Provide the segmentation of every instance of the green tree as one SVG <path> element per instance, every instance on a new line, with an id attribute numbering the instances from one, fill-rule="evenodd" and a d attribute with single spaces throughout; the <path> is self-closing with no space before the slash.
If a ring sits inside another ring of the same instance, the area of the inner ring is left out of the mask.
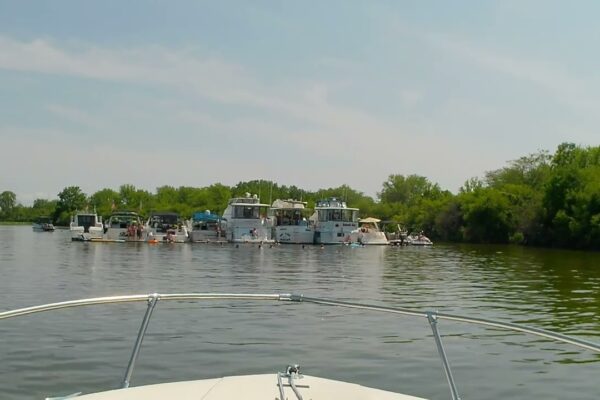
<path id="1" fill-rule="evenodd" d="M 432 183 L 424 177 L 416 175 L 402 176 L 404 175 L 390 175 L 387 181 L 383 182 L 383 188 L 379 195 L 381 201 L 389 203 L 399 202 L 410 206 L 418 204 L 424 197 L 431 198 L 437 198 L 441 196 L 442 192 L 437 184 Z"/>
<path id="2" fill-rule="evenodd" d="M 69 223 L 71 216 L 75 211 L 84 209 L 87 204 L 87 197 L 78 186 L 71 186 L 62 190 L 58 195 L 59 200 L 58 200 L 54 214 L 54 221 L 60 225 L 66 225 Z"/>
<path id="3" fill-rule="evenodd" d="M 508 167 L 486 173 L 486 182 L 491 187 L 499 188 L 507 184 L 518 185 L 526 185 L 537 189 L 541 188 L 548 178 L 551 166 L 550 162 L 552 158 L 547 151 L 542 151 L 525 156 L 510 162 Z"/>
<path id="4" fill-rule="evenodd" d="M 0 216 L 4 219 L 9 219 L 11 212 L 16 205 L 16 194 L 11 191 L 5 191 L 0 194 Z"/>
<path id="5" fill-rule="evenodd" d="M 462 236 L 467 241 L 477 243 L 507 243 L 509 239 L 511 224 L 510 203 L 507 196 L 494 189 L 488 188 L 483 188 L 473 192 L 464 194 L 459 197 L 464 223 L 462 230 Z"/>
<path id="6" fill-rule="evenodd" d="M 33 206 L 29 212 L 31 217 L 30 219 L 34 219 L 41 216 L 50 216 L 55 214 L 56 209 L 58 202 L 57 200 L 37 199 L 33 202 Z"/>
<path id="7" fill-rule="evenodd" d="M 121 202 L 119 193 L 112 189 L 104 188 L 91 195 L 89 200 L 91 206 L 95 209 L 97 213 L 107 219 L 115 208 L 116 209 Z"/>

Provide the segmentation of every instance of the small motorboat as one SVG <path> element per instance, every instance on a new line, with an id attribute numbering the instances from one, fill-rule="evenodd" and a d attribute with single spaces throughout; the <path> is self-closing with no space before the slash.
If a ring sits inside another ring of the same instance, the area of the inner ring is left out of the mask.
<path id="1" fill-rule="evenodd" d="M 429 246 L 433 245 L 433 242 L 426 236 L 422 233 L 418 233 L 420 234 L 413 234 L 409 235 L 406 239 L 406 243 L 410 245 L 417 246 Z"/>
<path id="2" fill-rule="evenodd" d="M 358 243 L 362 245 L 388 245 L 389 242 L 384 232 L 381 231 L 378 225 L 378 223 L 382 221 L 376 218 L 369 217 L 367 218 L 359 219 L 359 227 L 350 234 L 351 243 Z"/>
<path id="3" fill-rule="evenodd" d="M 38 217 L 33 223 L 32 225 L 33 231 L 44 232 L 51 232 L 55 230 L 55 226 L 54 226 L 50 217 Z"/>

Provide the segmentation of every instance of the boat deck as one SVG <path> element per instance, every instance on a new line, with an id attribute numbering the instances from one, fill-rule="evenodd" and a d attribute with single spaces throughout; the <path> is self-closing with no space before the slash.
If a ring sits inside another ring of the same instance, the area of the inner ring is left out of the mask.
<path id="1" fill-rule="evenodd" d="M 228 400 L 242 398 L 248 400 L 281 399 L 280 389 L 277 374 L 267 374 L 225 377 L 221 378 L 150 385 L 109 391 L 75 397 L 82 400 L 130 400 L 134 399 L 155 400 L 175 399 L 182 400 Z M 320 399 L 369 400 L 418 400 L 422 398 L 371 388 L 355 384 L 309 376 L 304 376 L 300 379 L 294 379 L 295 385 L 302 398 L 316 400 Z M 292 400 L 299 399 L 288 382 L 288 377 L 283 377 L 282 384 L 285 399 Z"/>

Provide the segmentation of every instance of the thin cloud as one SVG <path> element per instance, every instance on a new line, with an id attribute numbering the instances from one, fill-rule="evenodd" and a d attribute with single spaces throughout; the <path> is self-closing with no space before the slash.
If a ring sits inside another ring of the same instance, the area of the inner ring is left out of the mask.
<path id="1" fill-rule="evenodd" d="M 519 56 L 504 54 L 499 51 L 481 47 L 471 42 L 447 35 L 437 34 L 428 34 L 425 39 L 430 45 L 444 52 L 448 53 L 487 70 L 501 74 L 533 85 L 553 95 L 556 99 L 564 102 L 576 108 L 596 109 L 597 100 L 595 96 L 591 96 L 588 89 L 590 84 L 589 80 L 584 81 L 568 73 L 561 66 L 545 61 Z"/>
<path id="2" fill-rule="evenodd" d="M 48 41 L 39 39 L 28 42 L 21 42 L 0 36 L 0 68 L 4 69 L 96 79 L 150 85 L 167 85 L 219 103 L 240 105 L 248 107 L 255 107 L 301 121 L 307 121 L 333 129 L 345 130 L 368 129 L 374 134 L 390 131 L 390 127 L 376 118 L 359 110 L 332 104 L 328 98 L 329 85 L 317 83 L 289 85 L 282 89 L 263 84 L 255 79 L 240 66 L 212 58 L 201 59 L 191 48 L 175 51 L 154 46 L 124 50 L 114 50 L 91 47 L 69 51 L 59 48 Z M 395 135 L 400 133 L 394 128 Z M 277 92 L 285 90 L 286 94 Z"/>
<path id="3" fill-rule="evenodd" d="M 219 164 L 225 166 L 216 179 L 223 181 L 226 175 L 232 180 L 243 179 L 240 173 L 268 174 L 274 169 L 273 160 L 263 148 L 265 142 L 272 151 L 284 152 L 295 168 L 305 170 L 312 187 L 324 181 L 345 181 L 368 193 L 375 193 L 390 173 L 417 173 L 435 178 L 438 168 L 434 162 L 422 163 L 423 149 L 442 148 L 442 160 L 447 164 L 453 162 L 464 147 L 463 142 L 441 137 L 439 131 L 428 126 L 425 120 L 400 121 L 394 116 L 373 115 L 361 109 L 334 102 L 331 93 L 339 82 L 289 81 L 277 84 L 262 82 L 242 66 L 200 54 L 193 48 L 172 50 L 156 46 L 147 46 L 128 49 L 110 49 L 80 45 L 76 48 L 61 47 L 49 40 L 22 42 L 0 36 L 0 69 L 6 69 L 147 86 L 161 86 L 165 99 L 144 99 L 151 107 L 123 104 L 127 109 L 105 109 L 92 116 L 89 110 L 54 104 L 47 107 L 51 112 L 71 121 L 94 126 L 98 124 L 106 131 L 124 135 L 129 134 L 132 122 L 120 117 L 127 113 L 148 109 L 145 116 L 134 120 L 137 131 L 153 131 L 153 120 L 173 132 L 191 131 L 223 136 L 222 145 L 239 143 L 235 139 L 255 138 L 251 148 L 243 149 L 247 155 L 260 154 L 251 170 L 229 157 L 220 156 Z M 129 161 L 133 168 L 118 162 L 128 157 L 121 154 L 111 161 L 123 168 L 106 167 L 102 170 L 117 177 L 124 176 L 117 171 L 126 171 L 127 175 L 143 181 L 144 171 L 137 171 L 141 161 L 134 158 Z M 245 111 L 228 119 L 199 105 L 198 99 L 208 100 L 219 106 L 235 105 Z M 420 92 L 408 92 L 403 95 L 407 106 L 420 101 Z M 214 164 L 214 160 L 194 160 L 196 171 Z M 80 176 L 66 165 L 62 165 L 63 176 Z M 325 165 L 329 166 L 327 174 L 321 173 Z M 120 124 L 110 129 L 116 118 Z"/>

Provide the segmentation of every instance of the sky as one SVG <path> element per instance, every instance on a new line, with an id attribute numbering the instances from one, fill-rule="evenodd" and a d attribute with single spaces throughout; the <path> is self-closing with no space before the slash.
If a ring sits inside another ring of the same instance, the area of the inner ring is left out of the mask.
<path id="1" fill-rule="evenodd" d="M 16 192 L 18 202 L 29 205 L 37 198 L 53 199 L 67 186 L 79 186 L 86 194 L 127 184 L 153 192 L 162 185 L 204 187 L 218 182 L 227 185 L 260 178 L 312 190 L 345 184 L 374 197 L 391 174 L 420 175 L 455 193 L 467 179 L 504 167 L 508 162 L 541 150 L 553 151 L 563 141 L 591 147 L 599 144 L 600 106 L 600 3 L 592 1 L 356 1 L 352 0 L 254 1 L 112 1 L 10 1 L 0 0 L 0 191 Z"/>

